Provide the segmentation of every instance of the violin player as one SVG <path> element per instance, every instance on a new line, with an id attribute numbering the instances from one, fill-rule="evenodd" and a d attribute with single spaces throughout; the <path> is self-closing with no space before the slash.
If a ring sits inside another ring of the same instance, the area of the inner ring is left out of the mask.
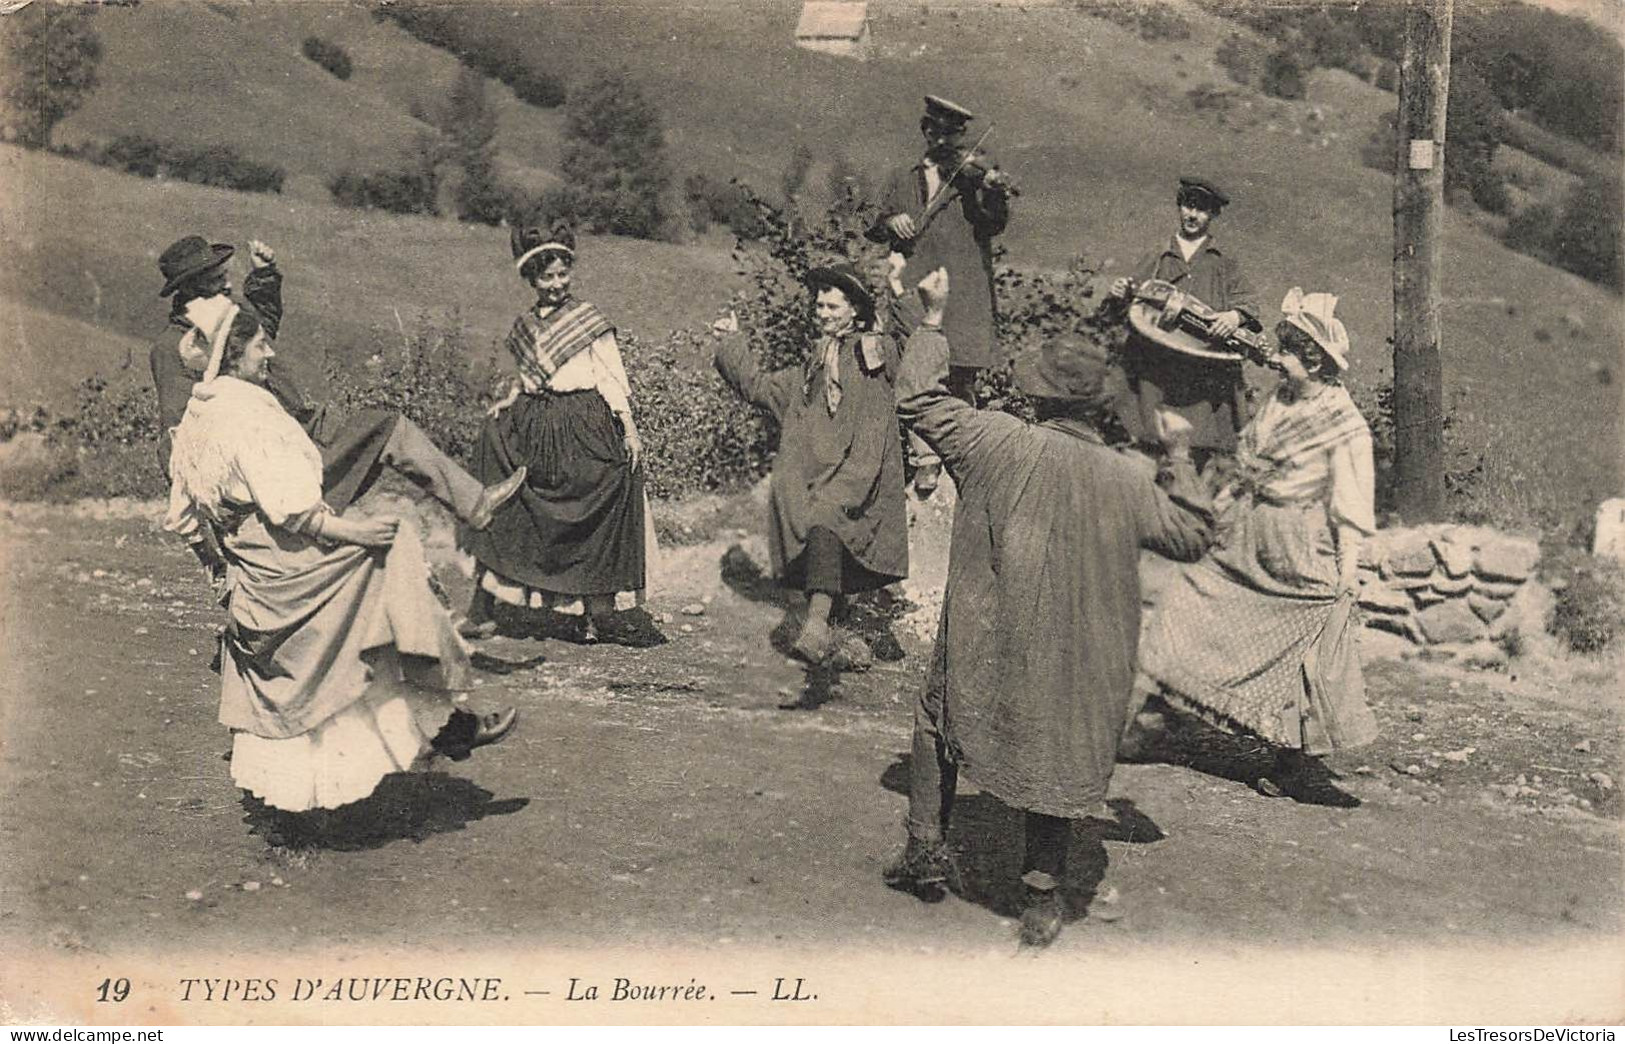
<path id="1" fill-rule="evenodd" d="M 888 173 L 880 200 L 880 215 L 867 233 L 870 240 L 887 245 L 902 262 L 901 285 L 912 286 L 939 267 L 946 270 L 949 284 L 955 288 L 942 319 L 942 331 L 950 345 L 950 391 L 964 401 L 971 401 L 976 375 L 994 362 L 994 295 L 992 243 L 1008 224 L 1010 197 L 1016 194 L 1012 181 L 983 151 L 967 148 L 966 137 L 975 114 L 945 98 L 928 94 L 920 126 L 925 145 L 923 157 Z M 940 460 L 922 441 L 911 439 L 909 456 L 916 493 L 926 497 L 936 488 L 941 472 Z"/>

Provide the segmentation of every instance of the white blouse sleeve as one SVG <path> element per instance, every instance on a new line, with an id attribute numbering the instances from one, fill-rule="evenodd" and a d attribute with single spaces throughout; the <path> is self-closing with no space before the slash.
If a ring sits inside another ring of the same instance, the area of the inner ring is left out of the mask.
<path id="1" fill-rule="evenodd" d="M 598 337 L 587 350 L 592 355 L 595 368 L 598 372 L 596 387 L 615 415 L 631 418 L 630 387 L 614 331 L 610 330 Z"/>
<path id="2" fill-rule="evenodd" d="M 272 525 L 284 528 L 291 518 L 318 508 L 323 502 L 321 458 L 316 448 L 291 416 L 279 411 L 274 415 L 265 417 L 252 438 L 236 440 L 231 462 L 232 496 L 240 500 L 243 494 L 257 506 Z"/>
<path id="3" fill-rule="evenodd" d="M 1330 492 L 1328 510 L 1332 523 L 1351 526 L 1368 536 L 1375 532 L 1374 499 L 1374 467 L 1372 442 L 1369 434 L 1363 433 L 1353 438 L 1344 440 L 1331 449 L 1329 478 Z"/>

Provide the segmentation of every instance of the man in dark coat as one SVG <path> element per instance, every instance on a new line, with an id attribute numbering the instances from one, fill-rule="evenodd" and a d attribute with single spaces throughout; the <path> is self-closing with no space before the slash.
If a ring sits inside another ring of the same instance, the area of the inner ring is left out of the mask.
<path id="1" fill-rule="evenodd" d="M 969 400 L 977 373 L 994 363 L 995 307 L 992 240 L 1004 231 L 1009 219 L 1010 181 L 988 156 L 980 154 L 959 170 L 966 155 L 966 132 L 974 115 L 957 104 L 936 96 L 927 96 L 920 126 L 926 148 L 921 160 L 889 172 L 881 197 L 879 218 L 867 232 L 869 239 L 886 244 L 906 262 L 899 279 L 910 288 L 937 268 L 945 269 L 954 291 L 942 320 L 942 329 L 951 346 L 950 377 L 954 393 Z M 910 450 L 918 488 L 925 493 L 934 487 L 941 466 L 917 443 Z"/>
<path id="2" fill-rule="evenodd" d="M 1199 467 L 1215 454 L 1233 454 L 1237 433 L 1248 419 L 1242 363 L 1196 357 L 1135 338 L 1128 354 L 1128 397 L 1120 406 L 1118 415 L 1131 436 L 1142 442 L 1154 442 L 1153 417 L 1159 407 L 1171 407 L 1192 424 L 1191 445 Z M 1212 179 L 1188 176 L 1180 178 L 1177 199 L 1180 226 L 1164 247 L 1146 256 L 1133 272 L 1132 281 L 1165 280 L 1219 313 L 1211 330 L 1218 342 L 1243 328 L 1261 332 L 1257 299 L 1233 252 L 1220 246 L 1210 226 L 1230 199 Z M 1114 281 L 1111 292 L 1119 298 L 1129 292 L 1130 276 Z"/>
<path id="3" fill-rule="evenodd" d="M 792 653 L 814 665 L 853 657 L 832 632 L 829 618 L 836 598 L 884 586 L 908 575 L 908 546 L 902 454 L 897 428 L 894 386 L 898 358 L 895 338 L 873 331 L 876 303 L 854 265 L 841 263 L 810 271 L 806 281 L 815 294 L 819 336 L 803 367 L 764 373 L 741 338 L 726 335 L 718 344 L 714 363 L 723 377 L 746 400 L 773 415 L 782 432 L 772 471 L 770 545 L 775 576 L 808 594 L 807 616 Z M 719 335 L 738 332 L 731 318 L 715 328 Z"/>
<path id="4" fill-rule="evenodd" d="M 165 281 L 159 296 L 172 298 L 169 331 L 153 345 L 149 358 L 157 395 L 160 431 L 157 456 L 167 478 L 173 429 L 180 423 L 195 384 L 202 377 L 215 341 L 224 338 L 238 309 L 251 309 L 270 338 L 277 336 L 283 315 L 282 276 L 269 246 L 251 240 L 252 269 L 244 284 L 244 301 L 234 300 L 227 264 L 235 249 L 194 235 L 182 238 L 160 254 L 159 267 Z M 267 388 L 300 423 L 322 451 L 324 500 L 336 511 L 342 511 L 371 487 L 385 466 L 394 467 L 445 504 L 473 528 L 483 528 L 524 481 L 523 470 L 497 486 L 485 487 L 439 450 L 418 426 L 398 413 L 368 409 L 347 416 L 325 404 L 312 404 L 273 358 Z M 202 530 L 191 549 L 217 575 L 221 564 Z"/>
<path id="5" fill-rule="evenodd" d="M 1040 422 L 1031 425 L 1002 412 L 977 410 L 947 390 L 947 346 L 930 340 L 903 357 L 898 386 L 909 391 L 898 405 L 902 416 L 941 456 L 959 491 L 941 620 L 928 678 L 916 704 L 906 848 L 884 875 L 888 883 L 932 901 L 957 878 L 945 839 L 959 769 L 1004 803 L 1026 811 L 1024 945 L 1048 945 L 1062 928 L 1061 898 L 1071 820 L 1102 815 L 1131 694 L 1141 613 L 1139 554 L 1144 547 L 1181 560 L 1196 560 L 1209 542 L 1209 501 L 1189 461 L 1186 422 L 1169 412 L 1157 415 L 1169 460 L 1169 489 L 1158 488 L 1153 470 L 1104 444 L 1096 422 L 1108 407 L 1106 353 L 1080 338 L 1063 338 L 1018 361 L 1017 386 L 1034 399 Z"/>

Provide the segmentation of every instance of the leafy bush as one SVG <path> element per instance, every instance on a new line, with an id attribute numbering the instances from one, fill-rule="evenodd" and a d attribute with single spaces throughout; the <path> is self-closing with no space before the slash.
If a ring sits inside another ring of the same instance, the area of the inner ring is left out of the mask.
<path id="1" fill-rule="evenodd" d="M 633 407 L 645 449 L 646 484 L 651 496 L 674 498 L 701 492 L 735 490 L 765 475 L 778 437 L 776 426 L 767 416 L 742 403 L 708 366 L 695 366 L 693 360 L 710 356 L 709 335 L 677 331 L 667 341 L 657 343 L 626 336 L 620 345 L 632 391 Z"/>
<path id="2" fill-rule="evenodd" d="M 1265 62 L 1260 87 L 1263 92 L 1270 96 L 1290 100 L 1302 99 L 1306 92 L 1304 69 L 1293 55 L 1284 49 L 1269 55 Z"/>
<path id="3" fill-rule="evenodd" d="M 1189 20 L 1171 5 L 1159 0 L 1073 0 L 1073 8 L 1088 15 L 1105 19 L 1134 32 L 1143 39 L 1150 41 L 1190 39 L 1192 32 Z"/>
<path id="4" fill-rule="evenodd" d="M 1625 221 L 1625 208 L 1621 198 L 1622 186 L 1618 171 L 1611 176 L 1588 177 L 1570 192 L 1554 230 L 1551 249 L 1557 265 L 1582 277 L 1617 291 L 1625 288 L 1622 278 L 1621 228 Z"/>
<path id="5" fill-rule="evenodd" d="M 97 84 L 97 67 L 102 56 L 102 44 L 88 13 L 42 2 L 9 14 L 0 21 L 0 93 L 8 110 L 4 119 L 19 142 L 31 148 L 47 148 L 55 125 L 78 108 Z"/>
<path id="6" fill-rule="evenodd" d="M 725 225 L 736 237 L 743 239 L 759 238 L 766 230 L 750 192 L 736 182 L 720 182 L 702 173 L 694 173 L 684 179 L 683 194 L 692 226 L 696 232 L 704 232 L 713 224 Z"/>
<path id="7" fill-rule="evenodd" d="M 348 80 L 352 73 L 352 63 L 349 55 L 343 47 L 318 37 L 312 36 L 306 38 L 303 43 L 303 53 L 309 59 L 319 65 L 340 80 Z"/>
<path id="8" fill-rule="evenodd" d="M 1477 67 L 1491 86 L 1499 108 L 1528 113 L 1539 125 L 1611 155 L 1618 150 L 1625 104 L 1625 49 L 1607 30 L 1588 21 L 1526 3 L 1459 5 L 1453 18 L 1452 63 Z M 1196 0 L 1200 6 L 1246 26 L 1318 65 L 1338 66 L 1362 75 L 1372 56 L 1381 60 L 1374 82 L 1385 90 L 1397 89 L 1397 69 L 1392 63 L 1402 57 L 1405 5 L 1399 3 L 1330 5 L 1258 3 L 1254 0 Z"/>
<path id="9" fill-rule="evenodd" d="M 1549 630 L 1564 640 L 1571 650 L 1586 653 L 1599 652 L 1614 644 L 1625 629 L 1625 572 L 1616 561 L 1588 556 L 1571 567 L 1566 583 L 1556 594 Z"/>
<path id="10" fill-rule="evenodd" d="M 472 68 L 509 86 L 521 101 L 543 108 L 559 107 L 566 101 L 566 88 L 560 79 L 532 66 L 530 52 L 521 44 L 510 40 L 483 36 L 470 30 L 454 6 L 426 3 L 415 0 L 397 0 L 391 4 L 375 6 L 375 18 L 391 21 L 421 41 L 448 51 Z"/>
<path id="11" fill-rule="evenodd" d="M 1573 188 L 1560 209 L 1541 202 L 1522 207 L 1509 221 L 1502 240 L 1510 247 L 1616 291 L 1625 290 L 1625 262 L 1621 249 L 1621 230 L 1625 223 L 1625 207 L 1620 198 L 1622 187 L 1618 175 L 1589 177 Z"/>
<path id="12" fill-rule="evenodd" d="M 671 179 L 659 110 L 624 72 L 599 71 L 571 95 L 566 114 L 564 153 L 561 166 L 570 213 L 589 230 L 654 239 L 669 229 L 665 196 Z"/>
<path id="13" fill-rule="evenodd" d="M 367 209 L 376 209 L 401 214 L 438 214 L 438 180 L 433 171 L 386 169 L 365 173 L 347 170 L 333 177 L 327 186 L 335 201 L 341 205 Z"/>
<path id="14" fill-rule="evenodd" d="M 493 399 L 489 390 L 471 377 L 471 355 L 466 328 L 456 314 L 442 321 L 421 318 L 412 334 L 403 338 L 402 349 L 377 353 L 361 371 L 340 367 L 330 357 L 324 364 L 330 403 L 346 412 L 378 408 L 400 413 L 417 423 L 437 446 L 455 459 L 468 460 L 478 439 L 486 408 Z"/>
<path id="15" fill-rule="evenodd" d="M 1384 91 L 1397 93 L 1399 85 L 1400 69 L 1396 62 L 1387 59 L 1383 59 L 1379 62 L 1373 82 L 1377 88 Z"/>
<path id="16" fill-rule="evenodd" d="M 1258 46 L 1238 33 L 1231 33 L 1218 48 L 1215 53 L 1215 60 L 1227 73 L 1233 81 L 1243 86 L 1256 87 L 1262 80 L 1265 61 L 1264 53 Z"/>
<path id="17" fill-rule="evenodd" d="M 26 411 L 5 411 L 5 423 L 0 425 L 1 441 L 8 441 L 21 432 L 45 436 L 44 453 L 0 475 L 0 494 L 18 499 L 71 499 L 81 497 L 160 497 L 167 491 L 155 454 L 158 425 L 155 391 L 145 382 L 111 380 L 97 373 L 78 385 L 73 412 L 59 417 L 41 405 Z"/>
<path id="18" fill-rule="evenodd" d="M 139 176 L 151 178 L 168 178 L 199 184 L 250 192 L 280 193 L 286 176 L 282 168 L 247 160 L 228 145 L 197 146 L 132 134 L 119 136 L 104 146 L 93 145 L 62 151 L 77 158 Z"/>

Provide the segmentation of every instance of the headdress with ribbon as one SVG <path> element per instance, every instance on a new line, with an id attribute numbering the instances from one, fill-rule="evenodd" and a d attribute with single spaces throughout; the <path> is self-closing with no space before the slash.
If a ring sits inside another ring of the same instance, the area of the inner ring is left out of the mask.
<path id="1" fill-rule="evenodd" d="M 200 383 L 207 383 L 218 377 L 222 366 L 224 349 L 233 323 L 241 310 L 234 302 L 224 313 L 222 318 L 209 338 L 210 348 L 210 355 Z"/>
<path id="2" fill-rule="evenodd" d="M 1305 294 L 1300 287 L 1293 287 L 1284 297 L 1281 308 L 1285 321 L 1310 336 L 1332 360 L 1340 371 L 1348 369 L 1350 344 L 1345 326 L 1334 314 L 1338 298 L 1332 294 L 1320 292 Z"/>

